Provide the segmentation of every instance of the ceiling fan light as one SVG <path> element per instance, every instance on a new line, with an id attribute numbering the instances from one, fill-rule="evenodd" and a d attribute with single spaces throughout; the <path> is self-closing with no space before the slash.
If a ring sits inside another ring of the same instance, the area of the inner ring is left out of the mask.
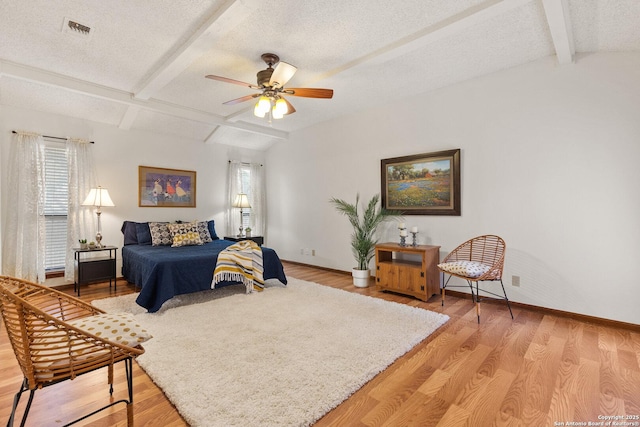
<path id="1" fill-rule="evenodd" d="M 265 117 L 266 112 L 260 109 L 260 107 L 259 102 L 255 104 L 254 110 L 254 114 L 256 117 L 263 118 Z"/>
<path id="2" fill-rule="evenodd" d="M 272 115 L 273 119 L 282 119 L 284 115 L 285 114 L 278 111 L 277 105 L 274 105 L 272 109 Z"/>
<path id="3" fill-rule="evenodd" d="M 258 103 L 257 104 L 257 108 L 260 109 L 265 115 L 271 108 L 271 99 L 263 95 L 259 99 Z"/>
<path id="4" fill-rule="evenodd" d="M 287 114 L 289 109 L 287 103 L 283 98 L 279 98 L 276 102 L 274 107 L 274 111 L 275 111 L 279 114 L 283 115 Z"/>
<path id="5" fill-rule="evenodd" d="M 298 68 L 290 64 L 280 61 L 276 67 L 271 77 L 269 82 L 270 86 L 275 87 L 282 87 L 292 78 Z"/>

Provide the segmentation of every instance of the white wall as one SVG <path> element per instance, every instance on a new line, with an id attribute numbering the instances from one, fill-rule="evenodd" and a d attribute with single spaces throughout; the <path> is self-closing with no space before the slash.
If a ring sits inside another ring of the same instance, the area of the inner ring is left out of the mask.
<path id="1" fill-rule="evenodd" d="M 350 229 L 346 218 L 339 216 L 327 202 L 333 196 L 354 201 L 357 191 L 366 200 L 380 191 L 380 159 L 458 148 L 462 149 L 462 216 L 405 216 L 408 226 L 419 226 L 419 243 L 441 245 L 441 257 L 469 238 L 484 234 L 498 234 L 508 242 L 504 280 L 510 298 L 518 302 L 621 321 L 640 324 L 638 281 L 640 274 L 640 196 L 637 189 L 640 178 L 640 53 L 610 53 L 579 56 L 573 65 L 560 66 L 550 58 L 463 83 L 408 100 L 305 129 L 271 148 L 267 154 L 269 227 L 270 245 L 277 249 L 281 258 L 348 271 L 354 264 L 349 245 Z M 398 240 L 394 224 L 383 230 L 382 240 Z M 521 287 L 511 287 L 511 275 L 521 275 Z M 316 249 L 316 256 L 300 255 L 300 248 Z"/>
<path id="2" fill-rule="evenodd" d="M 103 243 L 122 247 L 123 236 L 120 230 L 123 220 L 143 221 L 158 220 L 216 220 L 216 232 L 222 237 L 224 233 L 228 159 L 250 162 L 263 162 L 264 153 L 217 144 L 208 145 L 200 141 L 142 131 L 126 131 L 113 126 L 62 116 L 4 106 L 0 106 L 0 164 L 2 168 L 0 183 L 7 183 L 6 177 L 9 149 L 12 139 L 11 130 L 24 130 L 55 136 L 84 138 L 95 141 L 94 153 L 99 184 L 108 189 L 116 207 L 102 209 L 102 225 Z M 191 170 L 197 171 L 196 208 L 168 208 L 138 207 L 138 165 Z M 11 206 L 11 190 L 2 185 L 0 202 L 0 222 L 3 228 L 0 232 L 0 240 L 6 224 L 6 212 Z M 120 276 L 120 258 L 117 271 Z"/>

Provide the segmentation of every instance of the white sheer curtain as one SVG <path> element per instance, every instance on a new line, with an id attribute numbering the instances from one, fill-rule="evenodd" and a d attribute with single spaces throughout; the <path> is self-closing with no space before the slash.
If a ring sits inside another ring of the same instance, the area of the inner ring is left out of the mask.
<path id="1" fill-rule="evenodd" d="M 74 253 L 72 248 L 79 246 L 78 240 L 82 238 L 93 240 L 96 231 L 94 224 L 97 219 L 92 207 L 87 207 L 80 205 L 89 193 L 91 188 L 97 187 L 97 182 L 93 159 L 92 144 L 86 140 L 68 138 L 66 146 L 68 169 L 68 192 L 67 239 L 64 276 L 67 281 L 74 281 Z"/>
<path id="2" fill-rule="evenodd" d="M 250 211 L 250 225 L 252 229 L 252 235 L 256 236 L 265 234 L 266 216 L 266 202 L 264 172 L 264 167 L 259 164 L 251 164 L 229 161 L 227 197 L 228 205 L 226 219 L 226 228 L 228 235 L 233 236 L 237 234 L 240 224 L 240 218 L 239 209 L 231 207 L 238 193 L 247 193 L 251 207 Z M 248 175 L 249 179 L 245 179 Z"/>
<path id="3" fill-rule="evenodd" d="M 41 135 L 31 133 L 19 132 L 14 135 L 10 149 L 8 173 L 8 202 L 10 206 L 6 227 L 3 239 L 3 253 L 2 268 L 3 274 L 24 279 L 35 282 L 43 283 L 45 279 L 45 219 L 43 210 L 44 204 L 44 142 Z"/>
<path id="4" fill-rule="evenodd" d="M 260 164 L 250 164 L 250 195 L 249 199 L 252 207 L 251 212 L 251 226 L 253 235 L 264 236 L 266 232 L 266 189 L 264 175 L 264 167 Z"/>

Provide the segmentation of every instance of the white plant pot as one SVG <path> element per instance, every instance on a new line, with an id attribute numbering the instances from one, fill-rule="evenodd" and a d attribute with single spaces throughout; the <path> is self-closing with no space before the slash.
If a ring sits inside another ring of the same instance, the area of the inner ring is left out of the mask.
<path id="1" fill-rule="evenodd" d="M 365 288 L 369 286 L 370 271 L 369 269 L 365 270 L 360 270 L 353 267 L 352 272 L 353 282 L 354 286 L 361 288 Z"/>

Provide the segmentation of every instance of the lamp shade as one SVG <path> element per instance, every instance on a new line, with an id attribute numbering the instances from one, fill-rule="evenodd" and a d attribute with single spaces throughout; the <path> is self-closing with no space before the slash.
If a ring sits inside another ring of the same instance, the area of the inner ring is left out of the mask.
<path id="1" fill-rule="evenodd" d="M 278 113 L 278 115 L 282 116 L 288 113 L 289 109 L 287 103 L 283 98 L 279 98 L 276 102 L 274 107 L 276 112 Z"/>
<path id="2" fill-rule="evenodd" d="M 259 104 L 257 102 L 254 108 L 254 114 L 255 116 L 260 118 L 264 118 L 266 114 L 266 112 L 260 109 Z"/>
<path id="3" fill-rule="evenodd" d="M 115 206 L 109 195 L 108 190 L 99 186 L 96 188 L 92 188 L 89 194 L 83 202 L 82 205 L 85 206 L 95 206 L 99 207 L 106 206 L 111 207 Z"/>
<path id="4" fill-rule="evenodd" d="M 270 98 L 263 95 L 259 99 L 257 105 L 257 109 L 260 111 L 268 112 L 271 107 L 271 102 Z"/>
<path id="5" fill-rule="evenodd" d="M 280 112 L 274 104 L 274 106 L 272 110 L 272 115 L 273 119 L 282 119 L 283 117 L 283 113 Z"/>
<path id="6" fill-rule="evenodd" d="M 271 77 L 270 81 L 270 85 L 274 87 L 282 87 L 292 78 L 298 68 L 292 65 L 282 61 L 280 61 L 274 70 Z"/>
<path id="7" fill-rule="evenodd" d="M 247 195 L 243 193 L 239 193 L 236 197 L 233 203 L 232 207 L 239 208 L 251 208 Z"/>

